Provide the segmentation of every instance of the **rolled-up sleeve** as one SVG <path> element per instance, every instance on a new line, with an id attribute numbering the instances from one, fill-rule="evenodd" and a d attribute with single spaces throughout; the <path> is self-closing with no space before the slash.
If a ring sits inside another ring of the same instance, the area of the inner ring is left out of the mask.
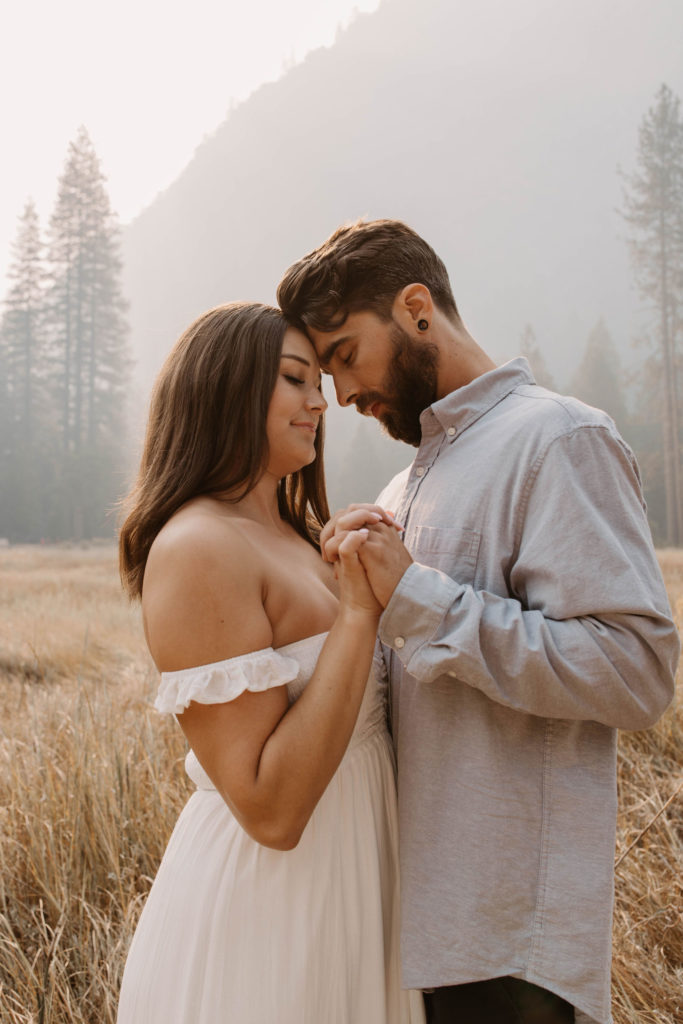
<path id="1" fill-rule="evenodd" d="M 616 434 L 603 425 L 583 425 L 554 437 L 528 470 L 515 525 L 516 544 L 507 568 L 507 593 L 492 593 L 417 562 L 408 567 L 380 621 L 381 641 L 393 649 L 409 673 L 423 683 L 448 675 L 482 691 L 490 698 L 512 708 L 548 718 L 591 720 L 622 729 L 641 729 L 653 724 L 671 701 L 680 646 L 654 550 L 643 505 L 637 469 L 629 449 Z"/>

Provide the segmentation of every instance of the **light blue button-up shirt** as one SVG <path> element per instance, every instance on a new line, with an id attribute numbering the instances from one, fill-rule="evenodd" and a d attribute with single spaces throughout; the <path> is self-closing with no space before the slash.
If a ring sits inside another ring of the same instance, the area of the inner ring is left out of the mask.
<path id="1" fill-rule="evenodd" d="M 555 992 L 576 1006 L 578 1020 L 610 1021 L 610 973 L 616 802 L 616 729 L 642 729 L 653 724 L 671 701 L 679 643 L 650 536 L 634 457 L 606 414 L 536 386 L 525 359 L 517 359 L 480 377 L 434 404 L 422 414 L 422 442 L 412 465 L 392 481 L 378 500 L 406 526 L 405 543 L 415 560 L 404 575 L 382 617 L 379 630 L 392 685 L 392 725 L 398 760 L 404 985 L 421 989 L 514 974 Z"/>

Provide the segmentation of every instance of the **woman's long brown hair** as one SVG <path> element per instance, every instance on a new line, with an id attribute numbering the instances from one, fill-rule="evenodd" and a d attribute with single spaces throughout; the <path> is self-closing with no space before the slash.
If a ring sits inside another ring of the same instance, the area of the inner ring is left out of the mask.
<path id="1" fill-rule="evenodd" d="M 119 535 L 119 567 L 123 585 L 132 599 L 140 596 L 147 557 L 153 541 L 166 522 L 186 502 L 196 496 L 228 493 L 231 500 L 238 501 L 254 487 L 264 471 L 268 456 L 266 417 L 277 378 L 284 334 L 288 325 L 279 310 L 262 304 L 232 303 L 205 312 L 184 332 L 165 361 L 153 389 L 145 441 L 137 480 L 123 505 L 125 516 Z M 280 481 L 278 492 L 279 514 L 316 548 L 321 527 L 329 517 L 322 460 L 323 426 L 322 417 L 315 441 L 316 461 Z"/>

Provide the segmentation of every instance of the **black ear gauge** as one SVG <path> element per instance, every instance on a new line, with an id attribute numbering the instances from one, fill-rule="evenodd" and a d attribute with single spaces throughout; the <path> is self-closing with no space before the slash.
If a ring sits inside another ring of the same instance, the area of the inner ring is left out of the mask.
<path id="1" fill-rule="evenodd" d="M 420 319 L 417 325 L 419 330 L 423 332 L 427 330 L 429 325 L 427 319 Z"/>

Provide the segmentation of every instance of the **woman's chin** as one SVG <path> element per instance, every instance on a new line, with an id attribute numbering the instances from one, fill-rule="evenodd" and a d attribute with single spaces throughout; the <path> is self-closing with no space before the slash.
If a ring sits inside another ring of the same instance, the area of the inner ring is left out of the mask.
<path id="1" fill-rule="evenodd" d="M 313 449 L 308 458 L 302 457 L 298 459 L 290 459 L 287 463 L 283 462 L 279 464 L 275 473 L 278 478 L 282 479 L 287 476 L 293 475 L 314 462 L 317 457 L 317 452 Z"/>
<path id="2" fill-rule="evenodd" d="M 309 458 L 304 462 L 303 462 L 298 466 L 298 470 L 305 468 L 305 466 L 312 464 L 317 459 L 317 453 L 314 448 L 311 453 Z"/>

